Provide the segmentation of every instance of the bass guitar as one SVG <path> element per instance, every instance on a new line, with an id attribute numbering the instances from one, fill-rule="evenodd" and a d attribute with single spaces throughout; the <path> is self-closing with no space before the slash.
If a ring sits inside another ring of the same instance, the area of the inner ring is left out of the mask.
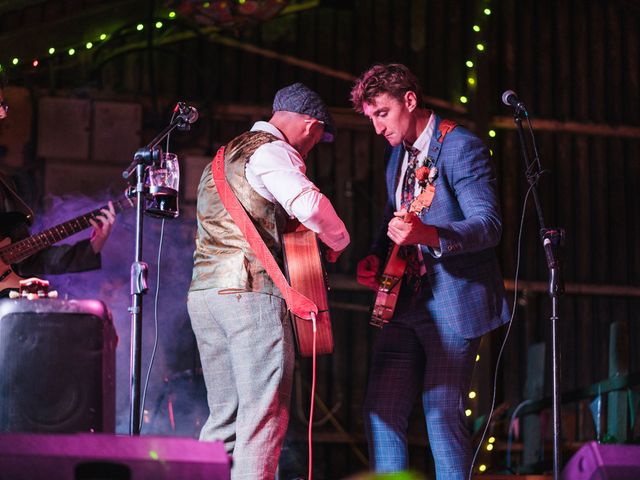
<path id="1" fill-rule="evenodd" d="M 20 287 L 20 281 L 25 279 L 13 271 L 11 265 L 21 262 L 38 252 L 70 236 L 91 227 L 89 220 L 94 219 L 101 214 L 102 209 L 108 208 L 108 204 L 24 239 L 12 243 L 9 237 L 3 238 L 0 242 L 0 292 L 9 289 L 16 289 Z M 0 215 L 0 224 L 4 225 L 25 220 L 23 215 L 13 212 Z M 112 203 L 117 214 L 134 204 L 130 199 L 126 198 Z"/>
<path id="2" fill-rule="evenodd" d="M 291 286 L 316 304 L 318 308 L 318 313 L 316 319 L 316 354 L 329 354 L 333 352 L 333 337 L 327 297 L 328 284 L 327 277 L 322 264 L 320 251 L 317 238 L 315 233 L 300 226 L 294 231 L 283 234 L 285 269 Z M 313 322 L 309 320 L 300 318 L 292 313 L 294 337 L 297 350 L 300 356 L 308 357 L 313 355 Z"/>

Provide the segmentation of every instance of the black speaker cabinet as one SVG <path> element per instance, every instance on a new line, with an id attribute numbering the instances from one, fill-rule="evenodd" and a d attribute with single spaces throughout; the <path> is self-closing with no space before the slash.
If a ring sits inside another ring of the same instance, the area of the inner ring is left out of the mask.
<path id="1" fill-rule="evenodd" d="M 562 480 L 640 480 L 640 445 L 625 445 L 599 444 L 595 442 L 589 442 L 580 448 L 567 463 L 562 473 Z"/>
<path id="2" fill-rule="evenodd" d="M 115 351 L 117 340 L 110 313 L 105 304 L 96 300 L 63 300 L 51 299 L 29 300 L 24 299 L 0 301 L 0 432 L 55 432 L 62 433 L 85 432 L 115 432 Z"/>
<path id="3" fill-rule="evenodd" d="M 103 434 L 48 434 L 2 433 L 0 437 L 0 480 L 229 480 L 231 462 L 221 441 L 207 442 L 175 437 L 127 436 Z"/>

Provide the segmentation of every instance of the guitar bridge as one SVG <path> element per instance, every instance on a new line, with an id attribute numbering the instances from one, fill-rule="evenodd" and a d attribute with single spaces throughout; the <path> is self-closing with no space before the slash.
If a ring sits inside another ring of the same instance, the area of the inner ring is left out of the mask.
<path id="1" fill-rule="evenodd" d="M 397 300 L 400 282 L 402 277 L 391 275 L 381 275 L 380 282 L 375 304 L 373 308 L 372 316 L 369 323 L 374 326 L 381 328 L 392 318 Z"/>

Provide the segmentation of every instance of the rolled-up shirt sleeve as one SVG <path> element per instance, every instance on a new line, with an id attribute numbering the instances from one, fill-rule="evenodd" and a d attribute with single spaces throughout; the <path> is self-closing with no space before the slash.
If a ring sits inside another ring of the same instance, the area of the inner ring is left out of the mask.
<path id="1" fill-rule="evenodd" d="M 306 175 L 306 165 L 295 149 L 281 140 L 263 145 L 256 150 L 247 165 L 246 174 L 247 180 L 258 193 L 268 200 L 278 202 L 290 216 L 295 217 L 306 227 L 317 234 L 321 241 L 333 250 L 338 251 L 343 250 L 349 243 L 350 239 L 344 224 L 337 214 L 328 198 L 322 194 Z"/>

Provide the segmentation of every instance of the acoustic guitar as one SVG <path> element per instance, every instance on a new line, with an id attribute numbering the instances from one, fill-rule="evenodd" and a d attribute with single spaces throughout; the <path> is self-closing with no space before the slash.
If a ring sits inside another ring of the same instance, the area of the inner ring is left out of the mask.
<path id="1" fill-rule="evenodd" d="M 11 266 L 24 260 L 38 252 L 70 236 L 91 227 L 89 220 L 94 219 L 101 214 L 101 209 L 108 208 L 108 204 L 91 211 L 17 242 L 12 243 L 9 237 L 3 238 L 0 242 L 0 292 L 9 289 L 18 289 L 23 278 L 14 272 Z M 12 212 L 10 213 L 0 214 L 0 225 L 9 225 L 19 221 L 24 221 L 24 215 Z M 119 213 L 126 208 L 133 205 L 130 199 L 126 198 L 121 200 L 113 202 L 114 210 Z"/>
<path id="2" fill-rule="evenodd" d="M 328 284 L 326 272 L 323 267 L 317 238 L 315 233 L 301 226 L 297 230 L 283 234 L 285 269 L 290 285 L 315 303 L 319 309 L 316 319 L 316 354 L 329 354 L 333 352 L 333 337 L 327 297 Z M 296 348 L 300 356 L 308 357 L 313 355 L 313 322 L 293 315 L 292 321 Z"/>

